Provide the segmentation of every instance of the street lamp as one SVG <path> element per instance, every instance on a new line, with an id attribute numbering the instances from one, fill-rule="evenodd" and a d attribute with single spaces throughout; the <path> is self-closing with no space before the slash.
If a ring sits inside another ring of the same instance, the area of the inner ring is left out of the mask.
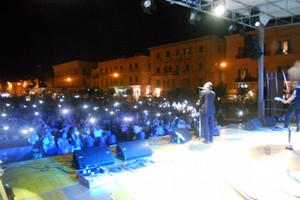
<path id="1" fill-rule="evenodd" d="M 119 76 L 119 74 L 117 73 L 113 73 L 113 77 L 116 78 L 120 77 Z"/>
<path id="2" fill-rule="evenodd" d="M 117 90 L 119 89 L 116 87 L 118 84 L 118 79 L 120 75 L 118 75 L 120 74 L 116 72 L 112 74 L 111 73 L 112 80 L 113 78 L 112 83 L 114 84 L 112 84 L 114 91 L 115 89 L 115 94 L 119 93 L 118 92 Z"/>
<path id="3" fill-rule="evenodd" d="M 220 70 L 223 70 L 224 70 L 224 84 L 226 81 L 226 71 L 227 63 L 224 61 L 222 61 L 219 65 Z M 221 71 L 220 76 L 221 76 L 220 78 L 222 81 L 222 71 Z"/>

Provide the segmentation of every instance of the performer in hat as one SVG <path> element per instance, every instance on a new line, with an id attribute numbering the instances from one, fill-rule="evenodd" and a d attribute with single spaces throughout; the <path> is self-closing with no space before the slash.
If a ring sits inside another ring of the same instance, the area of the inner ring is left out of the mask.
<path id="1" fill-rule="evenodd" d="M 212 90 L 213 84 L 210 82 L 208 82 L 204 84 L 203 89 L 200 93 L 200 104 L 201 115 L 203 127 L 203 131 L 205 135 L 205 143 L 212 143 L 213 141 L 214 120 L 215 108 L 214 104 L 215 96 L 216 96 L 214 91 Z"/>

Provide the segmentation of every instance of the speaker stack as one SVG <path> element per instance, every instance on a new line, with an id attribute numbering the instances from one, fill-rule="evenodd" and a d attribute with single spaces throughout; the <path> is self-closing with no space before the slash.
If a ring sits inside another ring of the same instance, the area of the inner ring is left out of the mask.
<path id="1" fill-rule="evenodd" d="M 263 54 L 263 53 L 259 45 L 258 39 L 258 35 L 256 34 L 248 34 L 250 35 L 246 35 L 244 39 L 244 43 L 247 51 L 246 52 L 249 57 L 254 60 L 256 60 L 260 58 Z"/>

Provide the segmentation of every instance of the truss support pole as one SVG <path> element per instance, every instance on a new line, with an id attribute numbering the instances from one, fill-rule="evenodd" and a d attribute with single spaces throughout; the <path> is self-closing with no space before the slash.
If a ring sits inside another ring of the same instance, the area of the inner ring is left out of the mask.
<path id="1" fill-rule="evenodd" d="M 264 107 L 265 107 L 264 103 L 264 55 L 262 55 L 258 60 L 258 118 L 261 118 L 265 116 L 265 112 Z M 263 26 L 261 26 L 258 28 L 259 34 L 259 45 L 261 49 L 262 52 L 264 52 L 264 31 L 265 31 Z"/>

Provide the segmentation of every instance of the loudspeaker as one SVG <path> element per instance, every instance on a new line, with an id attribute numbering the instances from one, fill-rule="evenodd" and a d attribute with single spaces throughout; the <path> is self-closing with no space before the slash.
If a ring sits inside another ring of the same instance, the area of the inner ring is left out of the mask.
<path id="1" fill-rule="evenodd" d="M 183 143 L 185 143 L 192 139 L 193 133 L 192 131 L 189 131 L 185 129 L 178 129 L 174 131 L 174 138 L 175 136 L 177 141 L 180 141 L 181 145 Z M 178 139 L 180 140 L 177 140 Z"/>
<path id="2" fill-rule="evenodd" d="M 277 123 L 277 121 L 275 117 L 273 116 L 265 116 L 259 120 L 261 121 L 261 122 L 263 126 L 270 127 L 275 126 Z"/>
<path id="3" fill-rule="evenodd" d="M 117 158 L 118 158 L 124 161 L 145 157 L 148 157 L 152 155 L 153 153 L 152 149 L 151 148 L 148 143 L 144 140 L 138 140 L 134 141 L 122 142 L 117 144 L 116 153 Z"/>
<path id="4" fill-rule="evenodd" d="M 249 57 L 254 60 L 256 60 L 260 58 L 263 54 L 263 53 L 259 45 L 258 39 L 258 35 L 256 34 L 248 34 L 250 35 L 246 35 L 244 39 L 244 44 L 246 48 L 247 51 L 246 52 Z"/>
<path id="5" fill-rule="evenodd" d="M 78 169 L 88 167 L 88 166 L 92 166 L 99 165 L 99 166 L 113 164 L 115 161 L 112 153 L 108 146 L 104 145 L 106 146 L 101 146 L 86 148 L 79 150 L 75 150 L 73 153 L 73 165 Z"/>
<path id="6" fill-rule="evenodd" d="M 249 119 L 249 123 L 248 121 L 244 128 L 247 130 L 252 131 L 253 131 L 261 127 L 262 125 L 259 119 L 258 118 L 254 118 L 250 120 Z"/>

